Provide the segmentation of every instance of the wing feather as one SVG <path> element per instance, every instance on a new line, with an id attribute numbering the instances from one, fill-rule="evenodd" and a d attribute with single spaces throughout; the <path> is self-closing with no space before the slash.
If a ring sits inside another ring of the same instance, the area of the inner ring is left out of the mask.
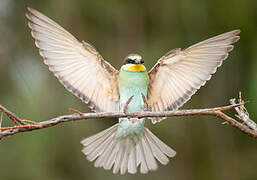
<path id="1" fill-rule="evenodd" d="M 176 110 L 189 100 L 194 93 L 210 79 L 217 69 L 228 56 L 228 53 L 233 49 L 233 45 L 231 45 L 239 40 L 239 36 L 240 30 L 234 30 L 214 37 L 196 44 L 182 51 L 181 49 L 174 49 L 165 54 L 148 73 L 150 78 L 148 89 L 148 103 L 153 111 L 159 111 Z M 162 119 L 154 118 L 151 120 L 154 123 Z"/>
<path id="2" fill-rule="evenodd" d="M 29 7 L 26 16 L 29 20 L 28 25 L 30 27 L 32 36 L 35 40 L 35 44 L 39 49 L 40 55 L 44 58 L 44 62 L 64 86 L 67 89 L 82 100 L 83 102 L 88 103 L 91 109 L 97 111 L 119 111 L 119 99 L 117 79 L 118 71 L 105 61 L 92 45 L 85 42 L 80 42 L 66 30 L 49 18 L 37 11 Z"/>

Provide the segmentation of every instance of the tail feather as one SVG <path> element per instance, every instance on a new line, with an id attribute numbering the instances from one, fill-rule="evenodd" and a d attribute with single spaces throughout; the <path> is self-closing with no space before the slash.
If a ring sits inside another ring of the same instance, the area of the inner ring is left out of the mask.
<path id="1" fill-rule="evenodd" d="M 102 157 L 104 158 L 99 158 L 99 160 L 101 163 L 100 162 L 99 167 L 104 167 L 105 169 L 106 165 L 107 167 L 108 161 L 110 158 L 110 156 L 112 152 L 114 147 L 116 146 L 117 142 L 116 142 L 112 140 L 111 142 L 101 157 Z"/>
<path id="2" fill-rule="evenodd" d="M 116 130 L 118 125 L 119 124 L 114 124 L 116 125 L 112 126 L 109 128 L 105 130 L 101 131 L 101 132 L 87 138 L 86 138 L 80 142 L 85 146 L 87 146 L 93 142 L 94 142 L 98 139 L 102 139 L 100 138 L 102 137 L 107 133 L 114 129 Z"/>
<path id="3" fill-rule="evenodd" d="M 100 145 L 99 147 L 101 150 L 101 154 L 97 155 L 99 156 L 95 162 L 95 167 L 102 167 L 104 164 L 106 160 L 109 156 L 110 150 L 112 146 L 114 143 L 113 139 L 115 134 L 114 133 L 110 135 L 103 144 L 103 146 Z"/>
<path id="4" fill-rule="evenodd" d="M 104 139 L 101 143 L 97 143 L 98 146 L 93 146 L 95 147 L 94 151 L 93 148 L 89 148 L 92 149 L 89 153 L 87 157 L 88 160 L 91 161 L 95 160 L 98 157 L 102 154 L 103 154 L 103 153 L 108 146 L 109 144 L 112 140 L 113 135 L 109 135 L 111 136 L 105 136 L 107 137 L 102 139 Z M 98 164 L 97 166 L 99 159 L 100 158 L 98 158 L 95 163 L 95 166 L 98 167 Z"/>
<path id="5" fill-rule="evenodd" d="M 108 160 L 107 161 L 104 166 L 104 169 L 109 170 L 111 169 L 115 161 L 116 155 L 118 151 L 119 147 L 118 145 L 117 147 L 117 142 L 115 142 L 114 147 L 113 145 L 112 151 L 110 155 Z"/>
<path id="6" fill-rule="evenodd" d="M 104 150 L 104 146 L 108 143 L 108 140 L 111 141 L 113 140 L 111 139 L 115 134 L 117 126 L 117 125 L 112 126 L 112 127 L 105 130 L 97 134 L 85 139 L 82 141 L 81 142 L 84 146 L 83 150 L 82 151 L 87 157 L 88 160 L 91 161 L 95 160 L 98 156 L 102 154 Z"/>
<path id="7" fill-rule="evenodd" d="M 139 141 L 136 147 L 137 155 L 138 159 L 137 157 L 137 166 L 141 165 L 140 166 L 140 172 L 144 174 L 148 173 L 148 169 L 146 161 L 146 159 L 142 145 L 141 141 Z"/>
<path id="8" fill-rule="evenodd" d="M 151 170 L 156 170 L 158 167 L 156 159 L 162 164 L 165 165 L 169 162 L 169 157 L 174 157 L 176 153 L 175 151 L 165 144 L 152 133 L 149 129 L 145 128 L 143 133 L 141 137 L 134 138 L 130 135 L 117 139 L 115 135 L 119 124 L 115 124 L 115 125 L 97 134 L 83 140 L 81 142 L 84 146 L 82 151 L 86 156 L 89 161 L 93 161 L 96 159 L 95 164 L 94 162 L 95 167 L 102 167 L 107 170 L 110 170 L 113 166 L 113 173 L 117 173 L 120 171 L 121 174 L 125 174 L 127 172 L 133 174 L 137 172 L 137 167 L 140 166 L 140 173 L 147 173 Z"/>
<path id="9" fill-rule="evenodd" d="M 156 170 L 158 167 L 157 163 L 155 159 L 151 148 L 148 141 L 147 140 L 145 136 L 142 137 L 141 146 L 142 146 L 145 153 L 144 153 L 146 161 L 146 163 L 149 168 L 149 169 L 154 170 Z"/>
<path id="10" fill-rule="evenodd" d="M 152 142 L 155 143 L 156 146 L 160 148 L 160 150 L 164 153 L 169 157 L 173 157 L 177 154 L 176 153 L 174 150 L 164 143 L 152 133 L 149 129 L 145 128 L 145 132 L 148 134 L 149 134 L 150 139 L 152 139 Z"/>
<path id="11" fill-rule="evenodd" d="M 128 167 L 128 172 L 132 174 L 135 174 L 137 171 L 136 156 L 136 148 L 133 148 L 131 151 L 130 156 L 129 154 Z"/>
<path id="12" fill-rule="evenodd" d="M 120 168 L 120 172 L 122 175 L 126 173 L 128 166 L 128 158 L 130 151 L 129 153 L 124 145 L 123 149 L 123 153 L 124 151 L 123 156 Z"/>
<path id="13" fill-rule="evenodd" d="M 154 156 L 160 163 L 164 165 L 168 164 L 169 160 L 168 158 L 160 149 L 149 135 L 150 134 L 146 133 L 146 137 L 149 143 L 152 150 Z"/>
<path id="14" fill-rule="evenodd" d="M 119 147 L 119 151 L 118 151 L 116 156 L 115 159 L 113 170 L 114 175 L 115 174 L 119 172 L 120 167 L 120 163 L 122 159 L 123 149 L 120 149 Z"/>

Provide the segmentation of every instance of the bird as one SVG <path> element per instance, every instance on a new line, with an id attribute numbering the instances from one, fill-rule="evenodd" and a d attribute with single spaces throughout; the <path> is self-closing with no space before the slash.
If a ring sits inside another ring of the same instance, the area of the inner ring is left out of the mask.
<path id="1" fill-rule="evenodd" d="M 238 41 L 240 30 L 233 30 L 205 40 L 184 49 L 177 48 L 170 51 L 160 58 L 150 71 L 147 71 L 142 56 L 134 53 L 126 56 L 123 61 L 120 70 L 117 70 L 101 56 L 94 46 L 84 41 L 79 41 L 71 34 L 57 23 L 33 8 L 28 7 L 26 15 L 31 33 L 40 54 L 43 58 L 45 63 L 65 88 L 79 98 L 90 107 L 93 112 L 137 112 L 146 111 L 159 112 L 176 110 L 189 100 L 194 93 L 210 79 L 217 69 L 228 56 L 228 54 L 233 48 L 232 44 Z M 111 170 L 115 173 L 125 174 L 126 173 L 134 174 L 138 172 L 145 174 L 158 169 L 158 162 L 163 165 L 168 164 L 169 160 L 176 155 L 176 151 L 167 145 L 152 133 L 145 125 L 146 118 L 127 118 L 119 118 L 117 123 L 110 127 L 94 135 L 84 139 L 80 142 L 83 146 L 82 150 L 87 160 L 94 161 L 94 166 L 103 168 L 106 170 Z M 164 118 L 151 118 L 152 123 L 161 122 Z"/>

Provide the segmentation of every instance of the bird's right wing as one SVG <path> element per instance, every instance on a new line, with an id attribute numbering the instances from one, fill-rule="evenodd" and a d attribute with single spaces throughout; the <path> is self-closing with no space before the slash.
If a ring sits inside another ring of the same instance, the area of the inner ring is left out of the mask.
<path id="1" fill-rule="evenodd" d="M 44 62 L 64 86 L 68 90 L 78 97 L 84 102 L 88 104 L 91 109 L 97 112 L 102 111 L 119 111 L 119 99 L 117 77 L 118 71 L 105 61 L 92 45 L 85 42 L 80 42 L 66 30 L 49 18 L 32 8 L 28 8 L 29 13 L 25 14 L 29 21 L 28 25 L 31 29 L 31 33 L 35 41 L 36 46 L 39 48 L 40 55 L 44 58 Z"/>

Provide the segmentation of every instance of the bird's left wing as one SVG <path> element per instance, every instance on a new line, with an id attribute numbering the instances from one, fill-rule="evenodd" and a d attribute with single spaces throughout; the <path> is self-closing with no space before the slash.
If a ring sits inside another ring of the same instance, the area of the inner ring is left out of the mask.
<path id="1" fill-rule="evenodd" d="M 182 51 L 179 49 L 172 50 L 162 57 L 157 63 L 149 72 L 150 80 L 148 90 L 148 104 L 154 112 L 160 111 L 175 110 L 177 109 L 190 99 L 193 94 L 211 78 L 211 76 L 227 57 L 229 52 L 234 48 L 232 44 L 239 40 L 239 36 L 240 30 L 234 30 L 214 37 L 196 44 Z M 160 120 L 160 118 L 152 118 L 152 122 L 154 123 Z"/>
<path id="2" fill-rule="evenodd" d="M 88 104 L 91 109 L 97 112 L 102 111 L 119 111 L 119 99 L 117 79 L 118 71 L 103 59 L 93 46 L 85 42 L 81 43 L 67 31 L 55 22 L 39 12 L 29 7 L 26 16 L 30 22 L 28 24 L 31 29 L 31 33 L 35 41 L 36 46 L 39 48 L 40 54 L 44 59 L 44 63 L 48 65 L 50 69 L 58 79 L 65 87 L 68 90 L 78 97 L 84 102 Z"/>

